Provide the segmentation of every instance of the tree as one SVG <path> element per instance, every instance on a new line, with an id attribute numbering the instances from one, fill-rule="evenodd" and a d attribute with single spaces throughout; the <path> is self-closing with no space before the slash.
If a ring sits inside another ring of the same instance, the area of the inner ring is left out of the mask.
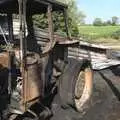
<path id="1" fill-rule="evenodd" d="M 93 25 L 96 26 L 102 26 L 103 24 L 102 20 L 100 19 L 102 18 L 95 18 L 94 22 L 93 20 Z"/>
<path id="2" fill-rule="evenodd" d="M 111 20 L 107 20 L 106 23 L 106 25 L 111 25 L 112 24 Z"/>
<path id="3" fill-rule="evenodd" d="M 112 19 L 112 25 L 117 25 L 119 22 L 119 18 L 117 16 L 113 16 Z"/>
<path id="4" fill-rule="evenodd" d="M 68 11 L 69 22 L 69 26 L 72 36 L 78 36 L 79 34 L 79 25 L 84 24 L 85 21 L 84 20 L 86 16 L 85 15 L 82 11 L 78 10 L 76 3 L 76 0 L 57 0 L 60 2 L 64 2 L 62 3 L 68 4 L 68 9 L 69 13 Z"/>
<path id="5" fill-rule="evenodd" d="M 104 26 L 108 26 L 112 25 L 112 24 L 111 20 L 108 20 L 103 23 Z"/>

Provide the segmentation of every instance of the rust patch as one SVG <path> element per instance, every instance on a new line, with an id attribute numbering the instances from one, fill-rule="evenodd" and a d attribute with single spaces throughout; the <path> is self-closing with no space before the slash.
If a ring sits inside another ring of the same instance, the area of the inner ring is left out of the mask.
<path id="1" fill-rule="evenodd" d="M 3 68 L 8 68 L 9 56 L 10 55 L 6 52 L 2 52 L 1 54 L 0 52 L 0 70 L 5 69 Z"/>

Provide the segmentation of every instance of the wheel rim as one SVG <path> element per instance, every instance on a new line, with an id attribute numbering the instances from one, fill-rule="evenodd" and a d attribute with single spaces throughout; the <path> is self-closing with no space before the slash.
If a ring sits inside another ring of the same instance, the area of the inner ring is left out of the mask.
<path id="1" fill-rule="evenodd" d="M 91 69 L 89 68 L 85 68 L 84 70 L 80 71 L 79 76 L 78 74 L 78 78 L 76 82 L 75 89 L 75 100 L 74 98 L 75 102 L 75 105 L 76 109 L 80 112 L 84 110 L 84 109 L 89 106 L 87 106 L 90 100 L 92 92 L 93 80 L 93 74 Z"/>
<path id="2" fill-rule="evenodd" d="M 84 81 L 85 77 L 85 72 L 83 71 L 81 71 L 78 76 L 78 78 L 76 82 L 75 89 L 75 99 L 79 99 L 82 95 L 84 89 L 85 83 L 85 79 Z"/>

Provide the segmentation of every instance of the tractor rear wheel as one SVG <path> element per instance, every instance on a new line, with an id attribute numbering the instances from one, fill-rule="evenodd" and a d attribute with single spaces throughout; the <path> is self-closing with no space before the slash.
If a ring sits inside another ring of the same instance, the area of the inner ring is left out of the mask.
<path id="1" fill-rule="evenodd" d="M 61 101 L 61 106 L 64 108 L 74 107 L 77 111 L 84 113 L 90 106 L 90 102 L 92 93 L 93 81 L 93 77 L 92 79 L 93 73 L 91 67 L 90 62 L 86 60 L 81 61 L 81 62 L 74 59 L 70 59 L 69 64 L 67 65 L 65 70 L 62 76 L 61 75 L 59 90 Z"/>

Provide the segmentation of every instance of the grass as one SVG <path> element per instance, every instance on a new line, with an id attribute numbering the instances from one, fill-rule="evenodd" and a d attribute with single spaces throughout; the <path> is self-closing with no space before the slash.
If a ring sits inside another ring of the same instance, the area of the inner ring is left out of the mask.
<path id="1" fill-rule="evenodd" d="M 115 45 L 120 45 L 120 39 L 115 39 L 111 37 L 113 33 L 119 30 L 120 30 L 120 26 L 80 26 L 79 28 L 81 36 L 83 37 L 85 41 L 87 41 L 91 43 L 98 43 L 102 44 Z"/>
<path id="2" fill-rule="evenodd" d="M 79 27 L 80 33 L 83 37 L 84 36 L 90 37 L 91 39 L 104 38 L 109 38 L 111 35 L 113 33 L 119 30 L 120 30 L 120 26 L 81 26 Z"/>

